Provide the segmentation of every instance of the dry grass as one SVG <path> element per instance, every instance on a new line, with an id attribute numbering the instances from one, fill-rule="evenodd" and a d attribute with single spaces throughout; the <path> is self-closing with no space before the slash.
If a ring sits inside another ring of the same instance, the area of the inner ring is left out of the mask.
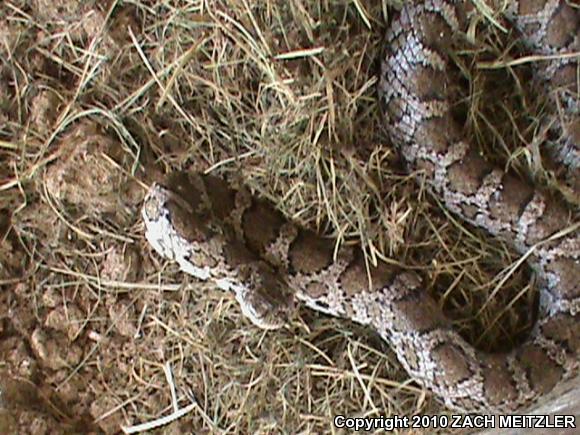
<path id="1" fill-rule="evenodd" d="M 2 286 L 0 386 L 3 394 L 0 426 L 6 434 L 16 428 L 39 434 L 50 428 L 91 428 L 113 432 L 186 409 L 187 413 L 164 427 L 163 433 L 322 433 L 331 431 L 335 414 L 372 417 L 446 412 L 430 395 L 408 379 L 387 346 L 365 328 L 302 309 L 292 323 L 279 332 L 261 332 L 244 319 L 231 296 L 179 273 L 174 265 L 161 262 L 144 241 L 138 207 L 148 184 L 170 170 L 188 168 L 239 178 L 273 202 L 291 218 L 345 242 L 359 242 L 370 261 L 390 261 L 418 270 L 466 337 L 484 348 L 501 348 L 526 331 L 533 319 L 529 309 L 534 299 L 526 270 L 509 268 L 517 258 L 502 244 L 452 217 L 415 182 L 415 174 L 406 174 L 382 127 L 375 91 L 377 65 L 389 2 L 337 0 L 325 1 L 112 1 L 82 6 L 71 0 L 7 1 L 0 5 L 0 233 L 0 282 Z M 531 165 L 541 180 L 542 168 L 534 167 L 534 147 L 514 146 L 522 138 L 531 144 L 536 122 L 519 113 L 529 109 L 522 80 L 528 70 L 499 69 L 483 74 L 473 63 L 503 58 L 505 35 L 491 25 L 473 48 L 457 53 L 457 62 L 470 86 L 462 103 L 470 130 L 485 152 L 523 172 Z"/>

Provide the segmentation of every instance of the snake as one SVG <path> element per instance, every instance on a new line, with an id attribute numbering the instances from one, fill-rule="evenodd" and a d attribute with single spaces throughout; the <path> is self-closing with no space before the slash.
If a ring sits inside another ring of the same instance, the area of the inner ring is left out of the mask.
<path id="1" fill-rule="evenodd" d="M 474 413 L 524 412 L 552 396 L 578 377 L 580 342 L 580 230 L 575 208 L 563 198 L 487 161 L 470 139 L 463 124 L 453 114 L 453 76 L 450 71 L 453 41 L 465 33 L 473 8 L 470 2 L 449 0 L 405 1 L 386 31 L 378 81 L 378 99 L 389 136 L 409 169 L 418 172 L 427 183 L 431 194 L 456 216 L 512 245 L 537 277 L 539 298 L 537 318 L 526 340 L 511 350 L 489 353 L 471 345 L 456 331 L 416 272 L 382 262 L 368 265 L 360 248 L 343 243 L 337 249 L 335 241 L 294 223 L 268 202 L 252 194 L 246 186 L 208 173 L 177 171 L 150 185 L 141 210 L 147 242 L 162 257 L 176 262 L 182 271 L 233 293 L 244 315 L 260 328 L 273 329 L 283 326 L 298 303 L 323 313 L 367 325 L 386 341 L 411 377 L 434 394 L 451 410 Z M 579 99 L 580 8 L 568 0 L 519 0 L 507 2 L 504 14 L 512 24 L 526 50 L 538 60 L 533 78 L 559 113 L 546 142 L 558 164 L 568 169 L 572 181 L 577 182 L 580 142 Z"/>

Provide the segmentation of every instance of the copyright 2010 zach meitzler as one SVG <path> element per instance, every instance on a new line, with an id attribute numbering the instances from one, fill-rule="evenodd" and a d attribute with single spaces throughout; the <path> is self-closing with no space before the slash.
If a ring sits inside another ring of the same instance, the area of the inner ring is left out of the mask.
<path id="1" fill-rule="evenodd" d="M 341 415 L 336 415 L 333 421 L 336 428 L 344 428 L 356 431 L 368 431 L 376 429 L 391 431 L 397 429 L 435 429 L 439 428 L 460 429 L 470 428 L 479 429 L 546 429 L 577 428 L 575 416 L 571 415 L 537 415 L 531 416 L 515 415 L 418 415 L 410 417 L 406 416 L 378 417 L 349 417 Z"/>

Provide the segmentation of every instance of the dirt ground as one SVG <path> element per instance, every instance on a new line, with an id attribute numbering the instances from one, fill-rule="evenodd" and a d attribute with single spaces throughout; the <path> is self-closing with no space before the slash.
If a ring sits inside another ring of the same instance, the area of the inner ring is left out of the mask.
<path id="1" fill-rule="evenodd" d="M 482 347 L 496 349 L 513 344 L 533 323 L 534 290 L 527 269 L 508 270 L 516 257 L 503 244 L 451 217 L 404 169 L 381 124 L 375 87 L 381 39 L 390 16 L 389 1 L 316 0 L 127 1 L 9 0 L 0 3 L 0 433 L 111 433 L 173 415 L 157 433 L 345 433 L 332 428 L 333 417 L 339 414 L 368 417 L 446 413 L 439 403 L 406 375 L 387 346 L 367 328 L 302 309 L 281 331 L 264 332 L 251 325 L 241 314 L 233 296 L 185 275 L 153 252 L 144 239 L 139 209 L 148 185 L 174 169 L 210 170 L 221 176 L 238 177 L 299 223 L 362 245 L 369 258 L 382 258 L 417 269 L 466 338 Z M 511 156 L 510 164 L 522 172 L 534 167 L 534 153 L 524 148 L 510 148 L 499 133 L 522 120 L 508 111 L 491 128 L 487 116 L 498 111 L 497 102 L 520 104 L 513 83 L 504 90 L 496 84 L 528 74 L 524 67 L 520 72 L 492 71 L 487 79 L 466 80 L 469 125 L 498 158 Z M 501 54 L 500 38 L 490 34 L 474 52 L 484 59 Z M 527 125 L 514 136 L 529 137 L 534 120 L 526 119 Z M 486 86 L 498 88 L 490 103 L 486 98 Z M 473 61 L 458 59 L 469 70 Z"/>

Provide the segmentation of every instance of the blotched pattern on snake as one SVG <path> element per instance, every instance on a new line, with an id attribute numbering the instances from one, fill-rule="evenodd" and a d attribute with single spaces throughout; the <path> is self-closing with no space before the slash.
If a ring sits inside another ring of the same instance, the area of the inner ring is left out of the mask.
<path id="1" fill-rule="evenodd" d="M 213 279 L 219 287 L 234 291 L 244 313 L 256 324 L 267 329 L 279 326 L 284 314 L 298 299 L 314 309 L 369 325 L 390 344 L 404 367 L 415 379 L 435 393 L 452 409 L 475 412 L 510 412 L 523 410 L 570 377 L 577 376 L 580 347 L 580 236 L 573 212 L 563 201 L 549 196 L 511 174 L 490 165 L 469 142 L 463 127 L 452 117 L 448 55 L 453 39 L 465 29 L 470 2 L 446 0 L 407 1 L 387 32 L 380 73 L 379 94 L 390 136 L 411 168 L 425 172 L 431 189 L 453 213 L 501 238 L 510 241 L 536 272 L 541 284 L 538 321 L 526 342 L 505 354 L 487 354 L 477 350 L 454 331 L 415 273 L 403 272 L 383 263 L 370 269 L 371 287 L 362 254 L 352 247 L 342 247 L 334 258 L 334 242 L 295 226 L 265 202 L 252 197 L 246 189 L 234 189 L 216 176 L 173 173 L 166 183 L 151 186 L 142 211 L 148 242 L 162 255 L 178 262 L 182 270 L 202 279 Z M 521 0 L 511 2 L 506 13 L 532 52 L 545 57 L 537 69 L 537 77 L 560 110 L 557 124 L 552 125 L 554 159 L 567 167 L 570 185 L 578 184 L 580 160 L 579 86 L 580 8 L 565 0 Z"/>

